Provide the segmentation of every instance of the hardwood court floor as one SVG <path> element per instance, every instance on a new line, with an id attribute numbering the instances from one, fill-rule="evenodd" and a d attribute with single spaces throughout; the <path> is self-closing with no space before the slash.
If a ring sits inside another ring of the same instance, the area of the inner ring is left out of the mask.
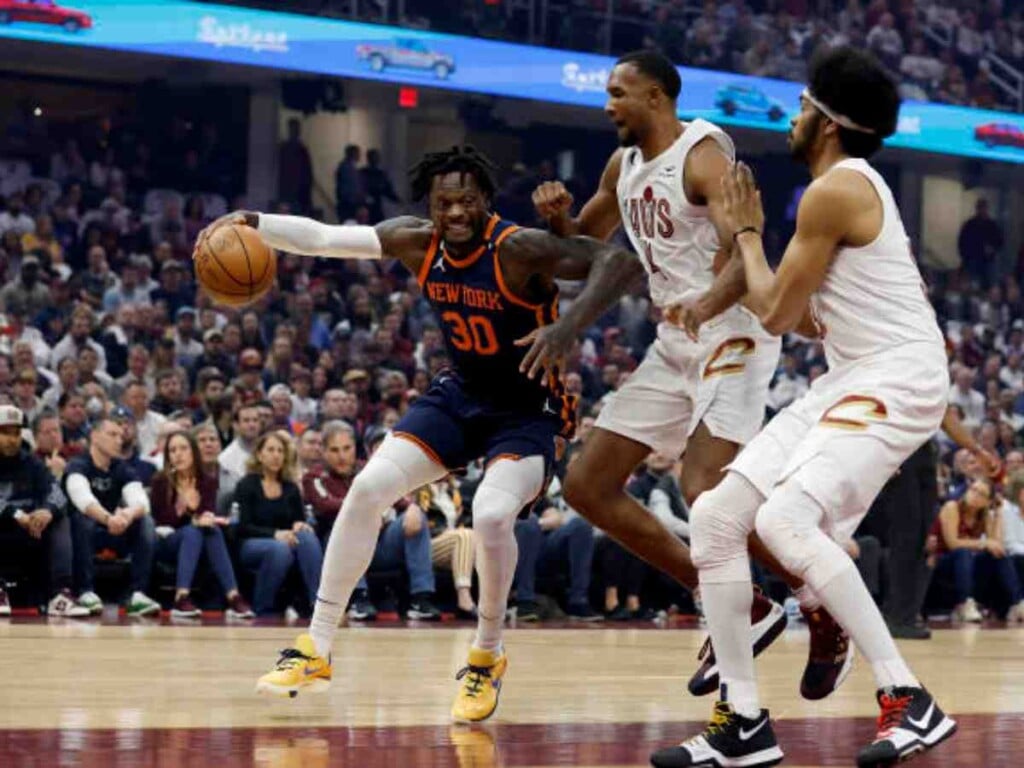
<path id="1" fill-rule="evenodd" d="M 692 698 L 685 689 L 703 633 L 684 629 L 652 630 L 646 627 L 511 630 L 506 637 L 511 664 L 497 715 L 481 728 L 450 727 L 447 716 L 455 686 L 453 674 L 461 664 L 473 630 L 466 624 L 414 629 L 401 626 L 342 629 L 335 645 L 335 681 L 329 693 L 290 701 L 255 697 L 253 684 L 300 629 L 280 626 L 169 626 L 161 623 L 109 626 L 84 622 L 0 622 L 0 767 L 98 766 L 320 768 L 324 766 L 438 768 L 591 766 L 605 768 L 646 765 L 651 749 L 682 740 L 704 726 L 712 701 Z M 901 644 L 910 662 L 947 711 L 960 721 L 959 735 L 915 766 L 1019 766 L 1024 752 L 1024 629 L 966 629 L 937 630 L 932 641 Z M 770 707 L 789 766 L 852 766 L 855 752 L 871 735 L 876 710 L 870 673 L 861 662 L 841 690 L 825 702 L 804 702 L 796 691 L 807 648 L 806 629 L 792 629 L 758 663 L 764 705 Z"/>

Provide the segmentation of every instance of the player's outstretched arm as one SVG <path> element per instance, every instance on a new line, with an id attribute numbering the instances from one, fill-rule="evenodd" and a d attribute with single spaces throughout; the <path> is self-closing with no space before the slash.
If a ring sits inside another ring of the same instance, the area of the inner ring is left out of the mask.
<path id="1" fill-rule="evenodd" d="M 515 343 L 521 346 L 532 344 L 521 364 L 521 370 L 533 379 L 541 370 L 553 375 L 571 350 L 578 334 L 600 317 L 602 313 L 632 287 L 644 274 L 643 266 L 633 254 L 616 246 L 586 237 L 561 238 L 539 230 L 521 230 L 508 241 L 517 250 L 508 256 L 530 266 L 531 271 L 546 278 L 577 279 L 589 277 L 583 290 L 557 322 L 539 329 Z"/>
<path id="2" fill-rule="evenodd" d="M 720 245 L 715 258 L 716 275 L 712 285 L 704 294 L 693 300 L 672 305 L 666 309 L 666 319 L 683 327 L 693 340 L 697 340 L 699 327 L 738 302 L 746 292 L 746 281 L 742 258 L 733 249 L 732 231 L 725 215 L 722 178 L 731 168 L 732 162 L 715 139 L 708 137 L 697 144 L 687 157 L 684 175 L 687 185 L 687 192 L 705 201 L 709 219 L 715 227 Z"/>
<path id="3" fill-rule="evenodd" d="M 414 271 L 418 268 L 431 238 L 432 226 L 430 222 L 416 217 L 406 216 L 386 220 L 375 226 L 353 225 L 328 225 L 306 217 L 240 211 L 223 217 L 212 224 L 197 237 L 197 244 L 203 240 L 205 233 L 225 223 L 245 224 L 257 230 L 263 240 L 271 247 L 296 254 L 348 259 L 379 259 L 383 257 L 397 258 Z"/>
<path id="4" fill-rule="evenodd" d="M 811 296 L 823 281 L 832 259 L 845 234 L 845 225 L 853 211 L 848 211 L 850 199 L 824 177 L 811 185 L 803 196 L 798 210 L 796 233 L 787 248 L 777 273 L 773 273 L 766 260 L 762 240 L 764 216 L 761 200 L 752 172 L 744 163 L 739 163 L 722 178 L 726 220 L 742 257 L 748 291 L 746 303 L 770 334 L 779 335 L 795 329 L 803 318 Z"/>
<path id="5" fill-rule="evenodd" d="M 558 181 L 541 183 L 534 191 L 532 197 L 535 208 L 539 216 L 547 221 L 552 232 L 561 237 L 583 235 L 605 240 L 611 237 L 621 224 L 621 218 L 616 189 L 620 172 L 623 151 L 619 148 L 610 158 L 604 170 L 597 190 L 575 219 L 570 215 L 574 199 L 562 182 Z"/>

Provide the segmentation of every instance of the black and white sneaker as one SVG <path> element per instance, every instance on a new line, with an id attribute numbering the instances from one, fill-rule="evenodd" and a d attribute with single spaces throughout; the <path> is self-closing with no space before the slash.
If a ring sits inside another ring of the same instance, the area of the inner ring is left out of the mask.
<path id="1" fill-rule="evenodd" d="M 651 755 L 651 764 L 657 768 L 686 768 L 698 766 L 710 768 L 753 768 L 776 765 L 782 761 L 783 753 L 777 743 L 767 710 L 762 709 L 758 718 L 749 719 L 737 714 L 728 702 L 717 702 L 710 722 L 704 732 L 677 746 L 660 750 Z"/>
<path id="2" fill-rule="evenodd" d="M 363 591 L 358 591 L 353 596 L 347 614 L 349 619 L 355 621 L 372 621 L 376 619 L 378 613 L 376 608 L 370 600 L 368 594 Z"/>
<path id="3" fill-rule="evenodd" d="M 411 620 L 428 621 L 440 621 L 442 617 L 441 612 L 433 603 L 430 595 L 426 593 L 411 596 L 409 608 L 406 612 L 406 617 Z"/>
<path id="4" fill-rule="evenodd" d="M 874 768 L 880 766 L 890 766 L 909 759 L 932 748 L 954 734 L 957 729 L 956 722 L 944 714 L 931 695 L 922 687 L 898 687 L 878 690 L 877 696 L 881 711 L 878 720 L 878 731 L 875 740 L 859 752 L 857 762 L 858 768 Z"/>
<path id="5" fill-rule="evenodd" d="M 751 615 L 751 639 L 755 658 L 771 645 L 787 627 L 787 616 L 783 607 L 756 590 Z M 688 683 L 688 688 L 691 694 L 700 697 L 719 690 L 719 672 L 710 635 L 700 650 L 698 658 L 702 663 Z"/>

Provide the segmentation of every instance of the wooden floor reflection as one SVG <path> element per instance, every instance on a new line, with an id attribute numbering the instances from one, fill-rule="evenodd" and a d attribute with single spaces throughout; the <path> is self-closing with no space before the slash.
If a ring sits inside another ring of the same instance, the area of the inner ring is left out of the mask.
<path id="1" fill-rule="evenodd" d="M 601 629 L 516 629 L 506 638 L 511 664 L 498 713 L 488 725 L 471 729 L 449 726 L 448 712 L 455 685 L 453 677 L 473 634 L 468 626 L 433 628 L 351 628 L 340 631 L 335 653 L 335 682 L 328 695 L 285 701 L 254 697 L 253 683 L 297 632 L 293 627 L 259 627 L 0 623 L 0 699 L 0 766 L 39 768 L 64 767 L 301 766 L 510 768 L 514 766 L 643 766 L 652 749 L 683 739 L 704 725 L 712 702 L 687 695 L 685 685 L 703 634 L 691 630 Z M 939 630 L 932 641 L 902 644 L 913 668 L 961 724 L 959 735 L 933 755 L 916 762 L 921 766 L 1017 766 L 1024 751 L 1024 629 Z M 862 663 L 836 695 L 817 704 L 800 699 L 797 687 L 806 652 L 806 630 L 789 630 L 758 662 L 764 704 L 771 709 L 788 766 L 850 765 L 857 748 L 872 735 L 875 712 L 871 676 Z"/>

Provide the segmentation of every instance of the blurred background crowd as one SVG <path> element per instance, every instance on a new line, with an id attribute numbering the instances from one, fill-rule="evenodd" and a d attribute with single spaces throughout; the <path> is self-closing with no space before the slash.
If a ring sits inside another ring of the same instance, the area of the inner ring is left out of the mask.
<path id="1" fill-rule="evenodd" d="M 0 433 L 13 436 L 1 446 L 0 605 L 48 605 L 52 613 L 87 615 L 117 601 L 139 616 L 168 608 L 179 618 L 197 617 L 200 608 L 223 608 L 236 617 L 310 611 L 325 542 L 352 478 L 382 438 L 449 360 L 437 323 L 415 280 L 395 262 L 325 260 L 280 253 L 277 285 L 259 304 L 238 311 L 215 305 L 196 286 L 189 257 L 198 231 L 228 210 L 254 208 L 369 224 L 398 211 L 423 212 L 402 199 L 387 157 L 375 146 L 339 146 L 330 207 L 315 206 L 312 161 L 297 117 L 276 149 L 276 200 L 246 200 L 244 143 L 227 123 L 194 121 L 140 111 L 51 123 L 44 118 L 6 127 L 0 171 Z M 914 581 L 925 611 L 977 622 L 985 612 L 1022 619 L 1020 579 L 1024 576 L 1024 441 L 1024 250 L 1014 253 L 997 211 L 981 197 L 956 238 L 957 269 L 923 269 L 949 350 L 952 406 L 969 432 L 966 440 L 941 433 L 924 450 L 923 475 L 908 467 L 887 488 L 849 546 L 879 602 L 896 600 L 887 562 L 906 484 L 913 475 L 927 507 L 929 572 Z M 871 47 L 903 77 L 905 91 L 957 103 L 1007 106 L 987 81 L 989 52 L 1020 63 L 1021 11 L 993 2 L 949 4 L 847 2 L 713 3 L 615 3 L 615 13 L 647 19 L 610 47 L 660 46 L 682 63 L 800 79 L 810 51 L 837 36 Z M 564 504 L 559 484 L 606 399 L 630 376 L 655 336 L 660 314 L 640 288 L 625 296 L 579 339 L 567 372 L 568 390 L 580 396 L 579 428 L 544 496 L 516 524 L 520 555 L 513 592 L 517 619 L 646 620 L 696 608 L 690 596 L 620 548 Z M 382 518 L 377 554 L 350 607 L 350 617 L 368 620 L 382 608 L 422 620 L 475 614 L 472 497 L 483 469 L 475 466 L 417 491 Z M 688 537 L 687 510 L 678 486 L 677 457 L 652 455 L 628 486 L 679 537 Z M 522 38 L 517 11 L 497 2 L 435 4 L 408 2 L 404 10 L 438 28 L 492 34 L 491 18 L 506 20 L 502 35 Z M 820 343 L 788 336 L 771 389 L 768 418 L 801 395 L 826 367 Z M 538 223 L 529 199 L 535 185 L 558 177 L 556 158 L 525 159 L 504 169 L 494 209 L 524 224 Z M 568 21 L 548 28 L 547 42 L 595 49 L 604 31 L 579 19 L 608 9 L 596 2 L 572 2 Z M 939 50 L 929 30 L 940 19 L 956 31 L 952 46 Z M 45 470 L 26 491 L 24 469 L 31 453 Z M 791 189 L 768 182 L 766 196 L 784 208 Z M 591 190 L 577 174 L 564 179 L 581 203 Z M 782 586 L 760 573 L 761 585 L 783 600 Z M 306 12 L 332 11 L 327 2 L 299 4 Z M 770 235 L 776 259 L 785 225 Z M 562 296 L 569 302 L 579 286 L 566 284 Z"/>

